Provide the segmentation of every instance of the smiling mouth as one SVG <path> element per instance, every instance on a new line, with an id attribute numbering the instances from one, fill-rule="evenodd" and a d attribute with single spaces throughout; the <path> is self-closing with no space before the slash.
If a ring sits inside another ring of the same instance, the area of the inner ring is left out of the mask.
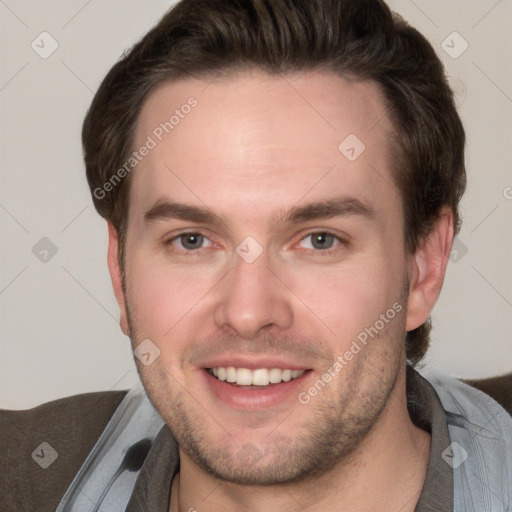
<path id="1" fill-rule="evenodd" d="M 263 368 L 252 370 L 245 368 L 231 367 L 225 367 L 207 368 L 205 369 L 210 375 L 219 380 L 236 387 L 241 387 L 249 389 L 258 389 L 272 387 L 276 385 L 288 382 L 299 378 L 310 370 L 296 370 L 276 368 Z"/>

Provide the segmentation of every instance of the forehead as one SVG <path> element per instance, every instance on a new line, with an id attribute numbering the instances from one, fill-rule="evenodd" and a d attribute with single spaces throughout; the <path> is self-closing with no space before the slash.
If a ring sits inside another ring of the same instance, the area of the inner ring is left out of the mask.
<path id="1" fill-rule="evenodd" d="M 396 198 L 396 191 L 383 189 L 383 180 L 391 184 L 388 151 L 391 129 L 379 87 L 371 82 L 356 82 L 325 72 L 311 72 L 301 75 L 271 75 L 253 70 L 209 80 L 188 79 L 165 83 L 152 92 L 142 107 L 135 133 L 134 150 L 148 144 L 153 147 L 141 160 L 131 177 L 130 210 L 148 207 L 163 196 L 181 195 L 180 199 L 197 204 L 199 199 L 208 197 L 211 203 L 227 204 L 233 202 L 233 195 L 246 204 L 253 204 L 258 199 L 261 205 L 275 206 L 277 202 L 289 206 L 310 190 L 318 196 L 326 195 L 335 187 L 371 200 L 378 195 Z"/>

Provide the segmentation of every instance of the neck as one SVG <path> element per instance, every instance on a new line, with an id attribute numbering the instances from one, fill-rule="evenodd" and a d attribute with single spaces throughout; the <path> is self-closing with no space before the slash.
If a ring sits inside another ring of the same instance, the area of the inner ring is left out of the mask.
<path id="1" fill-rule="evenodd" d="M 213 512 L 219 511 L 228 512 L 243 510 L 258 512 L 283 509 L 294 512 L 306 510 L 310 512 L 344 510 L 358 512 L 379 510 L 409 512 L 414 510 L 424 484 L 430 452 L 430 435 L 413 424 L 406 408 L 405 372 L 403 372 L 379 419 L 354 451 L 338 463 L 333 469 L 319 477 L 295 483 L 271 486 L 243 486 L 219 480 L 207 474 L 195 465 L 185 454 L 180 451 L 180 472 L 172 482 L 170 512 L 182 512 L 206 509 Z"/>

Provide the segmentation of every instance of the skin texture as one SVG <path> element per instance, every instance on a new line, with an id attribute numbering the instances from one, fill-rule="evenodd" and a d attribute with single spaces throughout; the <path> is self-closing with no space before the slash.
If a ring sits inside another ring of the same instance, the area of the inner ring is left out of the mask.
<path id="1" fill-rule="evenodd" d="M 160 355 L 147 367 L 136 360 L 147 393 L 180 444 L 181 469 L 172 486 L 171 510 L 340 510 L 414 510 L 425 478 L 431 437 L 412 423 L 407 413 L 405 389 L 405 332 L 425 322 L 440 292 L 452 241 L 452 216 L 445 210 L 435 228 L 413 256 L 404 252 L 402 202 L 391 176 L 388 151 L 393 132 L 377 85 L 367 82 L 359 83 L 327 73 L 311 72 L 303 75 L 271 76 L 255 70 L 211 80 L 182 80 L 160 86 L 146 100 L 139 118 L 133 146 L 140 147 L 155 128 L 192 96 L 199 104 L 140 162 L 131 175 L 124 286 L 117 254 L 117 231 L 109 224 L 109 264 L 114 290 L 121 310 L 121 329 L 130 336 L 134 349 L 146 338 L 159 348 Z M 394 304 L 401 308 L 307 405 L 299 402 L 296 395 L 272 407 L 244 411 L 220 401 L 205 385 L 203 362 L 218 356 L 274 356 L 290 361 L 310 369 L 300 390 L 307 391 L 352 345 L 358 334 L 375 324 Z M 335 198 L 349 198 L 365 205 L 372 214 L 348 213 L 339 216 L 289 223 L 284 214 L 293 207 Z M 144 214 L 164 200 L 210 209 L 220 221 L 216 224 L 162 217 L 145 220 Z M 366 144 L 360 157 L 350 162 L 337 147 L 351 133 Z M 250 235 L 263 251 L 252 263 L 247 263 L 235 250 Z M 203 234 L 194 253 L 187 252 L 191 238 L 178 238 L 185 232 Z M 319 247 L 311 233 L 335 234 Z"/>

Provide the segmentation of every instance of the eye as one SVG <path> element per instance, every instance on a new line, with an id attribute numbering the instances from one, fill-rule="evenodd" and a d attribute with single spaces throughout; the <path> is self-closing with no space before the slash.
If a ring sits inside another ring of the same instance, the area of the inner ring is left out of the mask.
<path id="1" fill-rule="evenodd" d="M 302 239 L 300 243 L 301 244 L 305 243 L 305 245 L 300 245 L 304 248 L 308 249 L 312 249 L 316 251 L 329 251 L 334 246 L 336 246 L 343 242 L 339 237 L 331 233 L 327 232 L 314 232 L 309 234 Z"/>
<path id="2" fill-rule="evenodd" d="M 171 245 L 177 248 L 185 251 L 190 252 L 211 246 L 211 242 L 203 235 L 199 233 L 187 232 L 188 233 L 183 233 L 175 237 L 168 240 L 165 244 Z M 206 242 L 208 242 L 208 245 L 202 245 Z"/>

